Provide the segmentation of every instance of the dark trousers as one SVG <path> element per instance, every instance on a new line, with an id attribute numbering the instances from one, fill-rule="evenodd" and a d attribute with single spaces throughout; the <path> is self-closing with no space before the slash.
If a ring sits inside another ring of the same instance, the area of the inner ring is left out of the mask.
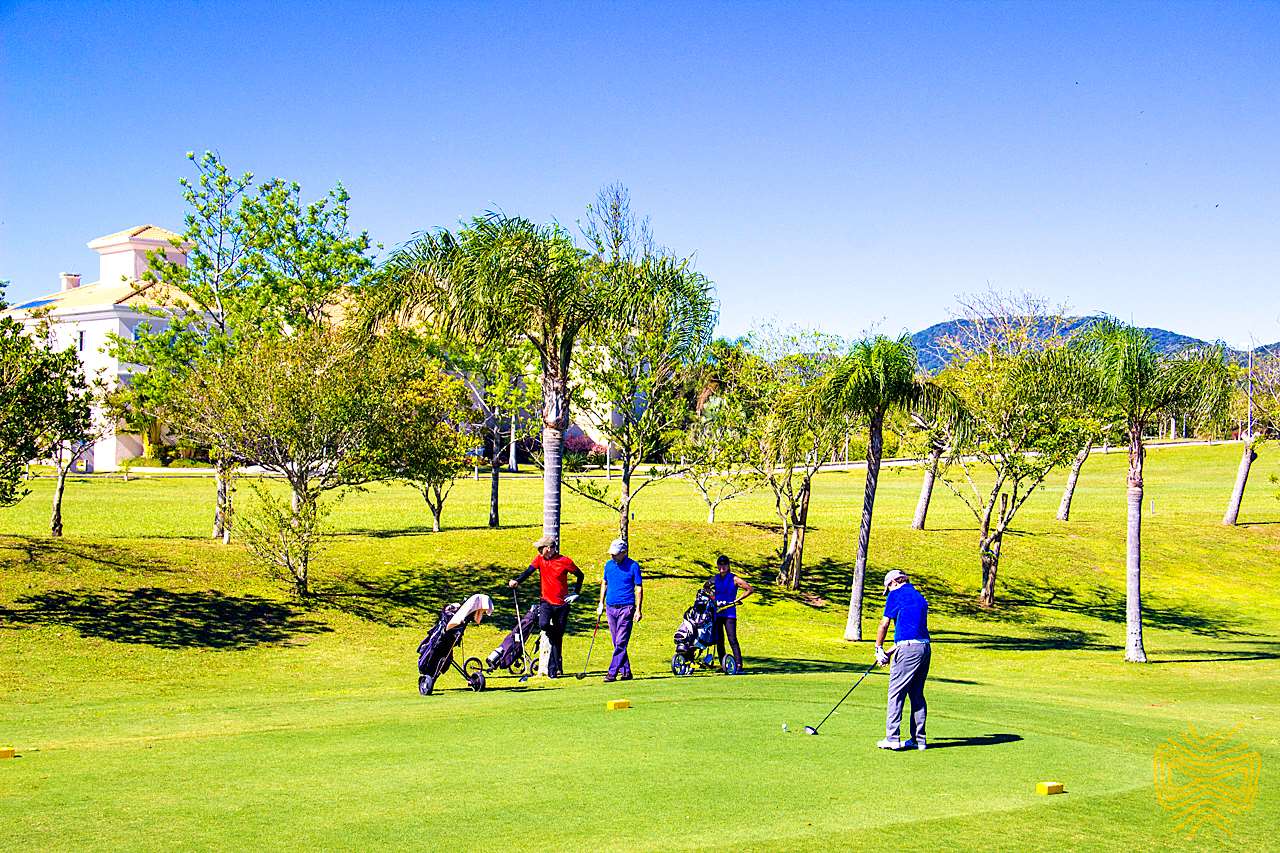
<path id="1" fill-rule="evenodd" d="M 632 630 L 635 610 L 635 605 L 624 605 L 620 606 L 606 606 L 606 612 L 610 634 L 614 646 L 614 650 L 607 676 L 613 678 L 620 677 L 629 678 L 632 674 L 627 649 Z"/>
<path id="2" fill-rule="evenodd" d="M 563 676 L 562 647 L 562 641 L 566 630 L 569 611 L 569 604 L 553 605 L 545 601 L 541 601 L 539 609 L 539 630 L 546 634 L 550 647 L 550 654 L 548 664 L 548 676 L 553 677 Z"/>
<path id="3" fill-rule="evenodd" d="M 727 633 L 729 646 L 732 651 L 734 659 L 739 669 L 742 669 L 742 657 L 736 634 L 736 617 L 729 617 L 715 616 L 713 628 L 717 652 L 717 659 L 722 661 L 725 653 L 725 637 Z"/>

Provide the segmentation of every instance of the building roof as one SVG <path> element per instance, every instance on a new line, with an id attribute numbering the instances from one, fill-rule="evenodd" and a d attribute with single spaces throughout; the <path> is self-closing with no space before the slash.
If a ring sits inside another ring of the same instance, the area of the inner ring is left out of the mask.
<path id="1" fill-rule="evenodd" d="M 146 224 L 133 227 L 94 239 L 87 244 L 89 248 L 96 249 L 137 240 L 168 242 L 181 239 L 181 235 L 156 225 Z"/>
<path id="2" fill-rule="evenodd" d="M 161 299 L 162 294 L 173 292 L 171 288 L 132 281 L 112 282 L 98 282 L 48 294 L 11 306 L 7 314 L 19 318 L 36 309 L 45 309 L 54 314 L 80 313 L 93 310 L 106 310 L 118 305 L 133 308 L 152 308 L 161 306 L 173 299 Z"/>

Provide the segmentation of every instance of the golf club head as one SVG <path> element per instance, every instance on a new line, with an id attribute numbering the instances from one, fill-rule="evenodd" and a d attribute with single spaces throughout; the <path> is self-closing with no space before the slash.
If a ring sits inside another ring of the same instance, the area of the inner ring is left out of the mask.
<path id="1" fill-rule="evenodd" d="M 817 735 L 818 733 L 817 729 L 811 726 L 804 726 L 804 732 L 808 735 Z"/>
<path id="2" fill-rule="evenodd" d="M 583 673 L 579 673 L 575 674 L 575 678 L 579 680 L 581 680 L 585 678 L 586 677 L 586 673 L 584 671 Z"/>

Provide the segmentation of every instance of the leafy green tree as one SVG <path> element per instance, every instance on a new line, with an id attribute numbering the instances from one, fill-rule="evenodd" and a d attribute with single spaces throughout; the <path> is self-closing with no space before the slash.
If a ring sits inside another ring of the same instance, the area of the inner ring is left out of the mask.
<path id="1" fill-rule="evenodd" d="M 897 339 L 877 335 L 854 343 L 849 353 L 835 361 L 818 391 L 824 410 L 837 416 L 865 418 L 868 425 L 867 469 L 849 611 L 844 636 L 849 641 L 862 639 L 861 616 L 874 502 L 883 454 L 885 418 L 893 411 L 919 411 L 930 417 L 934 412 L 946 411 L 949 398 L 937 386 L 918 374 L 917 358 L 908 336 L 904 335 Z"/>
<path id="2" fill-rule="evenodd" d="M 385 404 L 378 407 L 376 426 L 371 439 L 372 459 L 379 472 L 379 478 L 403 479 L 421 493 L 432 515 L 434 532 L 440 532 L 443 508 L 455 480 L 471 468 L 471 454 L 477 450 L 477 436 L 466 429 L 477 420 L 472 398 L 462 380 L 446 372 L 440 364 L 427 357 L 428 348 L 414 336 L 400 332 L 389 335 L 377 344 L 369 367 L 382 375 L 399 377 L 387 390 Z"/>
<path id="3" fill-rule="evenodd" d="M 339 318 L 341 305 L 372 269 L 367 235 L 349 233 L 347 195 L 340 186 L 318 202 L 303 204 L 298 185 L 273 178 L 255 191 L 252 173 L 234 176 L 215 153 L 187 154 L 197 170 L 194 180 L 179 179 L 188 208 L 184 230 L 172 253 L 153 252 L 141 286 L 158 306 L 152 310 L 158 321 L 141 323 L 130 338 L 114 338 L 112 353 L 123 361 L 143 366 L 122 392 L 122 404 L 136 423 L 173 401 L 197 362 L 204 371 L 214 370 L 240 346 L 258 337 L 332 323 Z M 233 464 L 225 447 L 209 447 L 215 466 L 216 495 L 213 536 L 229 542 Z"/>
<path id="4" fill-rule="evenodd" d="M 541 374 L 544 478 L 543 533 L 560 537 L 564 433 L 570 422 L 572 359 L 581 336 L 606 321 L 605 305 L 597 266 L 559 225 L 540 226 L 522 218 L 493 213 L 475 219 L 455 234 L 443 229 L 422 234 L 397 250 L 382 268 L 378 290 L 367 303 L 367 321 L 424 318 L 446 335 L 472 345 L 527 340 L 537 353 Z"/>
<path id="5" fill-rule="evenodd" d="M 0 317 L 0 508 L 17 504 L 28 492 L 23 483 L 27 464 L 48 450 L 48 437 L 66 417 L 74 379 L 81 376 L 75 350 L 53 351 L 38 336 L 30 334 L 22 324 L 9 317 Z M 4 286 L 0 281 L 0 308 L 4 307 Z"/>
<path id="6" fill-rule="evenodd" d="M 741 385 L 746 401 L 750 458 L 757 474 L 772 492 L 781 529 L 777 583 L 796 590 L 802 585 L 804 566 L 803 560 L 813 479 L 849 430 L 851 418 L 846 412 L 822 412 L 816 396 L 836 360 L 843 343 L 833 336 L 809 330 L 780 330 L 770 326 L 751 335 L 751 357 L 743 361 Z"/>
<path id="7" fill-rule="evenodd" d="M 1173 410 L 1186 411 L 1202 424 L 1222 418 L 1230 398 L 1231 378 L 1221 346 L 1187 350 L 1170 356 L 1161 352 L 1150 335 L 1139 329 L 1108 319 L 1097 323 L 1081 336 L 1079 346 L 1090 361 L 1097 378 L 1097 396 L 1102 405 L 1121 413 L 1128 444 L 1126 582 L 1126 661 L 1143 663 L 1147 660 L 1143 642 L 1141 598 L 1141 530 L 1144 489 L 1145 434 L 1161 413 Z"/>
<path id="8" fill-rule="evenodd" d="M 370 370 L 369 348 L 336 331 L 321 327 L 303 330 L 289 336 L 266 336 L 242 343 L 206 368 L 198 361 L 188 373 L 178 394 L 171 394 L 163 411 L 166 420 L 204 445 L 219 448 L 232 464 L 258 466 L 283 478 L 291 492 L 288 510 L 266 489 L 255 483 L 261 505 L 258 515 L 246 518 L 247 545 L 266 563 L 280 571 L 300 597 L 309 593 L 309 570 L 324 514 L 319 501 L 325 493 L 385 476 L 376 451 L 379 425 L 387 423 L 386 407 L 394 392 L 405 385 L 408 377 L 383 370 Z"/>
<path id="9" fill-rule="evenodd" d="M 750 493 L 761 485 L 760 475 L 751 462 L 752 445 L 746 408 L 739 393 L 723 393 L 707 399 L 673 451 L 680 458 L 685 477 L 694 487 L 708 508 L 708 523 L 714 525 L 718 508 L 725 503 Z"/>

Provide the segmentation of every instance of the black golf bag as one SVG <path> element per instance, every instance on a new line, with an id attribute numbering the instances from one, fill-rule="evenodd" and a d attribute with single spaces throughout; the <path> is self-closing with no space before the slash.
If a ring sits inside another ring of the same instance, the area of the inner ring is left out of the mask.
<path id="1" fill-rule="evenodd" d="M 672 661 L 672 672 L 677 675 L 686 675 L 691 672 L 696 654 L 700 651 L 708 649 L 714 644 L 714 622 L 716 611 L 714 584 L 713 580 L 707 580 L 696 595 L 693 605 L 685 611 L 684 616 L 674 635 L 675 651 Z"/>
<path id="2" fill-rule="evenodd" d="M 454 628 L 449 628 L 448 623 L 461 606 L 457 604 L 449 604 L 442 609 L 437 622 L 418 646 L 419 691 L 422 696 L 431 695 L 436 680 L 452 665 L 457 668 L 472 689 L 477 692 L 485 688 L 483 673 L 465 671 L 455 663 L 453 655 L 455 648 L 460 647 L 468 622 L 464 621 Z"/>
<path id="3" fill-rule="evenodd" d="M 513 627 L 497 648 L 486 658 L 485 669 L 490 672 L 499 669 L 510 669 L 513 673 L 525 668 L 525 647 L 528 646 L 531 654 L 539 632 L 539 606 L 535 603 L 520 620 L 519 625 Z"/>

